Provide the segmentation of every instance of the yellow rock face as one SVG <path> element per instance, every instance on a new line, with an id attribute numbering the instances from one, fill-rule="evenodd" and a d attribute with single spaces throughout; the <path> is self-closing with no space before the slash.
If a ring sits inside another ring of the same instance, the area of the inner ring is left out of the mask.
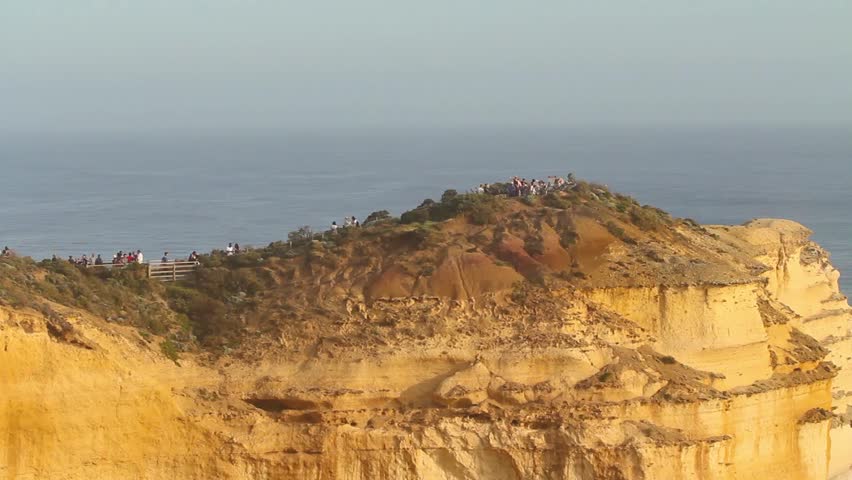
<path id="1" fill-rule="evenodd" d="M 55 305 L 70 326 L 57 335 L 54 320 L 31 309 L 0 307 L 0 480 L 61 479 L 538 479 L 603 480 L 692 479 L 843 479 L 852 466 L 852 317 L 826 253 L 808 240 L 809 232 L 793 222 L 761 220 L 739 227 L 707 227 L 708 234 L 684 230 L 680 254 L 709 242 L 720 257 L 712 261 L 727 267 L 747 256 L 766 266 L 752 277 L 737 273 L 737 281 L 724 282 L 721 275 L 702 281 L 589 281 L 577 287 L 506 291 L 521 275 L 483 254 L 450 249 L 430 279 L 419 279 L 401 267 L 383 265 L 359 293 L 331 286 L 326 307 L 341 314 L 337 335 L 263 340 L 215 360 L 185 354 L 177 365 L 130 327 L 121 327 L 77 310 Z M 609 242 L 585 262 L 597 269 L 623 261 L 627 247 Z M 573 254 L 547 239 L 543 256 L 562 268 Z M 366 331 L 385 331 L 382 337 L 365 336 Z"/>

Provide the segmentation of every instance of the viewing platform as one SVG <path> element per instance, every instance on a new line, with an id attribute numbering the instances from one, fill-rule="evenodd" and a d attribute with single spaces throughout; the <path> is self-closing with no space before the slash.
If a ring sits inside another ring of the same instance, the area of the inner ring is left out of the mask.
<path id="1" fill-rule="evenodd" d="M 200 263 L 193 261 L 175 261 L 171 262 L 148 262 L 142 264 L 147 266 L 148 277 L 165 282 L 174 281 L 184 278 L 193 272 L 199 267 Z M 88 265 L 87 268 L 118 269 L 126 268 L 129 264 L 123 263 L 112 264 L 112 263 L 97 265 Z"/>

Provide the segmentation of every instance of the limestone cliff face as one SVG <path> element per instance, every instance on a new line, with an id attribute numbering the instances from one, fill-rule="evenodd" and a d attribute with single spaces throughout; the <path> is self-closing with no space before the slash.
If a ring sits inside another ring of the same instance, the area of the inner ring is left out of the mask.
<path id="1" fill-rule="evenodd" d="M 742 227 L 718 227 L 714 230 L 724 236 L 729 235 L 756 247 L 755 258 L 772 268 L 763 274 L 768 294 L 792 311 L 790 325 L 817 340 L 828 352 L 826 360 L 841 368 L 832 382 L 832 411 L 837 415 L 833 420 L 830 435 L 830 460 L 829 477 L 852 478 L 850 471 L 852 467 L 852 317 L 847 297 L 840 292 L 838 282 L 840 274 L 830 263 L 828 253 L 808 239 L 811 232 L 802 226 L 793 222 L 781 220 L 756 220 Z"/>
<path id="2" fill-rule="evenodd" d="M 216 462 L 213 457 L 200 455 L 196 448 L 207 445 L 210 434 L 195 427 L 186 417 L 172 388 L 194 382 L 186 372 L 119 333 L 102 330 L 80 318 L 74 320 L 78 343 L 61 340 L 50 334 L 50 322 L 39 314 L 0 308 L 0 458 L 0 479 L 153 478 L 212 478 Z"/>
<path id="3" fill-rule="evenodd" d="M 578 240 L 559 244 L 557 227 L 541 226 L 536 247 L 509 227 L 498 238 L 480 227 L 449 222 L 441 228 L 453 232 L 424 274 L 388 254 L 379 265 L 356 263 L 293 271 L 286 263 L 266 265 L 274 276 L 288 279 L 285 290 L 267 293 L 255 315 L 272 319 L 286 293 L 311 285 L 310 305 L 323 313 L 281 323 L 279 334 L 259 333 L 238 350 L 215 359 L 189 354 L 172 363 L 132 328 L 115 325 L 77 309 L 53 305 L 61 320 L 28 308 L 0 307 L 0 479 L 228 478 L 233 479 L 677 479 L 844 479 L 852 466 L 852 317 L 826 253 L 808 240 L 809 232 L 793 222 L 763 220 L 736 227 L 675 227 L 658 238 L 627 229 L 634 239 L 623 243 L 586 218 L 575 218 Z M 577 282 L 523 282 L 572 268 Z"/>

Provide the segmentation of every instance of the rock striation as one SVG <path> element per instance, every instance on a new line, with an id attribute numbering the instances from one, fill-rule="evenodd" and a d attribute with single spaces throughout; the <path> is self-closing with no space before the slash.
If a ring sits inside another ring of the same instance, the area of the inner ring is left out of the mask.
<path id="1" fill-rule="evenodd" d="M 439 222 L 382 222 L 325 239 L 308 239 L 299 250 L 282 252 L 270 246 L 258 261 L 245 265 L 209 263 L 183 286 L 116 287 L 178 319 L 185 310 L 196 324 L 205 317 L 175 300 L 211 290 L 214 277 L 230 290 L 224 313 L 210 308 L 204 315 L 222 315 L 241 340 L 222 350 L 189 341 L 177 358 L 162 346 L 175 332 L 147 333 L 95 308 L 104 295 L 83 305 L 59 299 L 43 282 L 58 284 L 51 269 L 11 258 L 0 264 L 0 480 L 125 478 L 234 479 L 718 479 L 852 479 L 852 315 L 827 253 L 814 243 L 807 228 L 786 220 L 755 220 L 740 226 L 703 226 L 676 219 L 600 187 L 585 185 L 584 190 L 535 201 L 487 200 L 491 215 L 461 210 Z M 263 281 L 261 289 L 233 279 L 234 271 L 249 272 Z M 24 291 L 31 302 L 12 301 Z"/>

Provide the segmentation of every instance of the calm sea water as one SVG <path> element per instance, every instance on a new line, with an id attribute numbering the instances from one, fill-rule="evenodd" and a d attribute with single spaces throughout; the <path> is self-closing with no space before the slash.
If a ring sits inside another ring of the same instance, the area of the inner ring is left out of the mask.
<path id="1" fill-rule="evenodd" d="M 654 130 L 590 129 L 586 130 L 402 131 L 343 133 L 76 136 L 46 137 L 5 135 L 0 138 L 0 243 L 35 257 L 78 255 L 95 252 L 110 256 L 116 250 L 142 249 L 151 258 L 158 258 L 165 249 L 177 255 L 220 248 L 232 240 L 244 245 L 263 245 L 304 224 L 322 228 L 351 214 L 362 219 L 373 210 L 386 209 L 398 214 L 428 197 L 437 198 L 447 187 L 463 190 L 482 182 L 500 181 L 514 174 L 531 178 L 575 172 L 579 177 L 596 180 L 681 216 L 707 223 L 740 223 L 755 217 L 781 217 L 797 220 L 814 230 L 814 238 L 832 252 L 835 264 L 846 274 L 852 274 L 852 134 L 843 130 L 795 129 L 773 130 L 712 129 L 662 129 Z"/>

